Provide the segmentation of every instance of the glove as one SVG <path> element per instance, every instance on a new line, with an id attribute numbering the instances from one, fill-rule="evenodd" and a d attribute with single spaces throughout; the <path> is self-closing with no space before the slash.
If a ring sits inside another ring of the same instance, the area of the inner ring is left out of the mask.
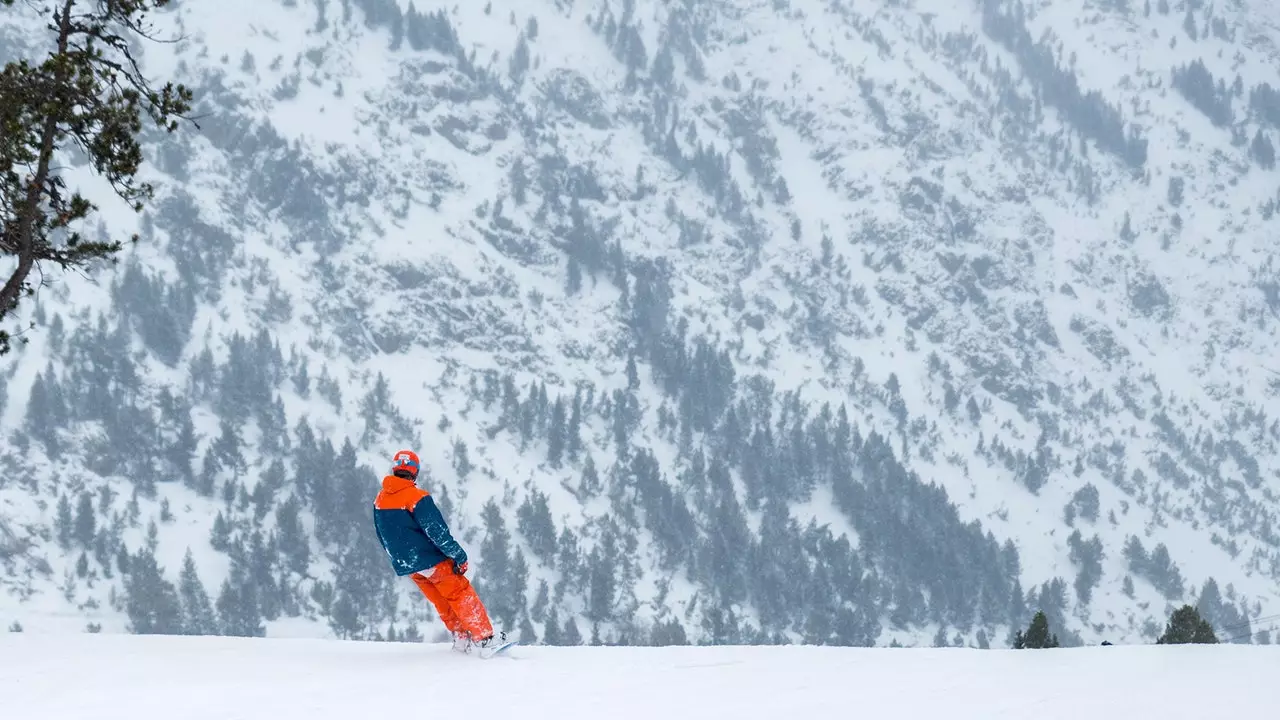
<path id="1" fill-rule="evenodd" d="M 460 575 L 465 575 L 468 569 L 468 561 L 464 560 L 462 563 L 458 564 L 456 560 L 454 563 L 454 572 Z"/>

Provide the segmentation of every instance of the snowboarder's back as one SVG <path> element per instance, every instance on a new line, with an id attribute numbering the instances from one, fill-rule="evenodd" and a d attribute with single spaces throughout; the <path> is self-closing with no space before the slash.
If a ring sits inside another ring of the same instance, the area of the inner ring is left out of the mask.
<path id="1" fill-rule="evenodd" d="M 413 451 L 401 450 L 394 455 L 391 474 L 383 478 L 381 489 L 374 501 L 373 519 L 377 536 L 398 576 L 409 576 L 433 605 L 455 640 L 455 644 L 476 644 L 486 647 L 505 638 L 495 638 L 493 627 L 483 604 L 465 575 L 468 569 L 467 554 L 453 536 L 430 494 L 416 485 L 420 467 L 418 456 Z"/>

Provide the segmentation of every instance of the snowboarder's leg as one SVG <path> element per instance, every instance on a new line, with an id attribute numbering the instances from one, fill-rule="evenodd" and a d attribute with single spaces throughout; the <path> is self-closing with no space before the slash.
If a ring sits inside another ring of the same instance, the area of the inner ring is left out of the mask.
<path id="1" fill-rule="evenodd" d="M 450 604 L 427 576 L 420 573 L 415 573 L 410 576 L 423 594 L 434 606 L 441 620 L 451 634 L 457 636 L 465 631 L 463 626 Z"/>
<path id="2" fill-rule="evenodd" d="M 466 577 L 448 570 L 434 572 L 429 580 L 448 604 L 458 621 L 461 630 L 477 641 L 492 637 L 494 631 L 486 609 L 471 584 Z"/>

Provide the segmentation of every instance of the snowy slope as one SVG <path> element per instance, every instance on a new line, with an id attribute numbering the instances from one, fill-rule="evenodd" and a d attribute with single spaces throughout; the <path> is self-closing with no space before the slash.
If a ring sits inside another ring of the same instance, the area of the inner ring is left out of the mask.
<path id="1" fill-rule="evenodd" d="M 303 716 L 320 720 L 403 714 L 417 702 L 433 711 L 514 713 L 528 718 L 737 718 L 887 716 L 906 718 L 948 717 L 984 719 L 1026 717 L 1030 707 L 1041 718 L 1119 717 L 1197 720 L 1218 715 L 1228 697 L 1232 716 L 1250 720 L 1270 717 L 1273 700 L 1267 685 L 1280 661 L 1274 648 L 1199 646 L 1084 648 L 1058 651 L 717 647 L 675 648 L 517 648 L 511 657 L 484 661 L 456 655 L 445 646 L 300 640 L 85 636 L 56 639 L 34 634 L 0 634 L 0 683 L 5 689 L 5 706 L 21 716 L 127 718 L 257 718 Z M 74 692 L 67 692 L 67 678 L 76 678 Z"/>
<path id="2" fill-rule="evenodd" d="M 315 470 L 366 501 L 389 453 L 417 446 L 484 579 L 485 502 L 496 500 L 528 573 L 492 589 L 521 599 L 511 618 L 548 634 L 536 597 L 545 580 L 560 618 L 635 641 L 625 622 L 679 623 L 687 637 L 719 640 L 723 610 L 761 641 L 830 641 L 840 622 L 857 642 L 996 644 L 1039 603 L 1082 641 L 1153 639 L 1173 606 L 1197 600 L 1210 577 L 1220 590 L 1219 634 L 1243 642 L 1277 625 L 1280 567 L 1274 323 L 1279 285 L 1271 246 L 1280 181 L 1253 150 L 1256 137 L 1277 137 L 1280 120 L 1252 97 L 1280 60 L 1280 31 L 1272 2 L 1197 7 L 1079 2 L 918 4 L 573 2 L 414 3 L 373 1 L 185 3 L 160 18 L 183 41 L 145 49 L 148 71 L 195 85 L 203 127 L 155 144 L 149 167 L 162 193 L 144 221 L 105 204 L 109 231 L 144 233 L 125 263 L 88 281 L 55 278 L 29 309 L 38 326 L 28 346 L 1 363 L 0 620 L 35 628 L 127 630 L 126 589 L 116 556 L 144 549 L 154 519 L 156 561 L 174 584 L 188 548 L 208 593 L 244 585 L 235 559 L 259 529 L 265 557 L 288 498 L 298 497 L 312 560 L 301 573 L 269 559 L 254 580 L 292 589 L 269 634 L 334 635 L 332 600 L 353 562 L 319 525 L 333 511 L 301 470 L 299 423 L 370 471 Z M 542 382 L 551 403 L 591 392 L 576 458 L 551 462 L 545 410 L 510 412 L 497 381 L 509 373 L 521 402 Z M 832 465 L 803 478 L 799 468 L 822 432 L 785 445 L 817 422 L 823 403 L 845 408 L 860 440 L 846 477 Z M 569 570 L 517 523 L 518 508 L 538 490 L 557 531 L 570 530 L 585 567 L 609 567 L 618 587 Z M 361 635 L 433 620 L 405 584 L 387 585 L 398 606 L 353 582 L 346 595 L 369 594 Z M 1223 84 L 1231 119 L 1219 125 L 1174 85 L 1174 70 L 1197 60 Z M 90 493 L 100 518 L 83 540 L 58 541 L 57 499 Z M 765 536 L 775 492 L 797 526 L 778 558 L 747 546 Z M 718 364 L 671 357 L 703 340 L 733 367 L 732 402 L 716 404 Z M 32 412 L 37 375 L 98 399 Z M 815 588 L 781 603 L 762 586 L 736 596 L 724 588 L 775 574 Z M 694 477 L 696 451 L 728 457 L 731 493 Z M 727 451 L 730 405 L 749 442 L 786 448 L 758 455 Z M 1123 550 L 1132 537 L 1172 563 L 1134 564 Z M 191 450 L 191 475 L 176 483 L 171 449 Z M 664 487 L 632 461 L 641 449 L 653 453 Z M 230 546 L 209 543 L 219 512 L 232 525 Z M 636 401 L 620 430 L 615 392 Z M 168 416 L 159 409 L 161 388 L 182 400 Z M 18 44 L 32 25 L 9 24 L 3 39 Z M 957 512 L 934 511 L 932 483 Z M 373 428 L 365 406 L 396 413 Z M 267 348 L 237 354 L 233 334 Z M 150 295 L 137 272 L 164 283 Z M 216 442 L 230 426 L 235 453 Z M 1072 586 L 1093 573 L 1086 598 Z"/>

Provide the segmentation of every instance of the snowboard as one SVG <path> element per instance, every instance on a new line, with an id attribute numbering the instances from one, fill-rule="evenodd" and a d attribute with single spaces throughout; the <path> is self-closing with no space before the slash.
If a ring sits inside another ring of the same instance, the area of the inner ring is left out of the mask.
<path id="1" fill-rule="evenodd" d="M 491 659 L 505 653 L 511 648 L 518 645 L 518 641 L 508 641 L 492 648 L 482 649 L 476 649 L 470 653 L 481 659 Z"/>
<path id="2" fill-rule="evenodd" d="M 510 640 L 490 648 L 481 648 L 470 646 L 461 646 L 455 645 L 452 649 L 456 652 L 481 659 L 491 659 L 505 653 L 511 648 L 519 644 L 518 641 Z"/>

